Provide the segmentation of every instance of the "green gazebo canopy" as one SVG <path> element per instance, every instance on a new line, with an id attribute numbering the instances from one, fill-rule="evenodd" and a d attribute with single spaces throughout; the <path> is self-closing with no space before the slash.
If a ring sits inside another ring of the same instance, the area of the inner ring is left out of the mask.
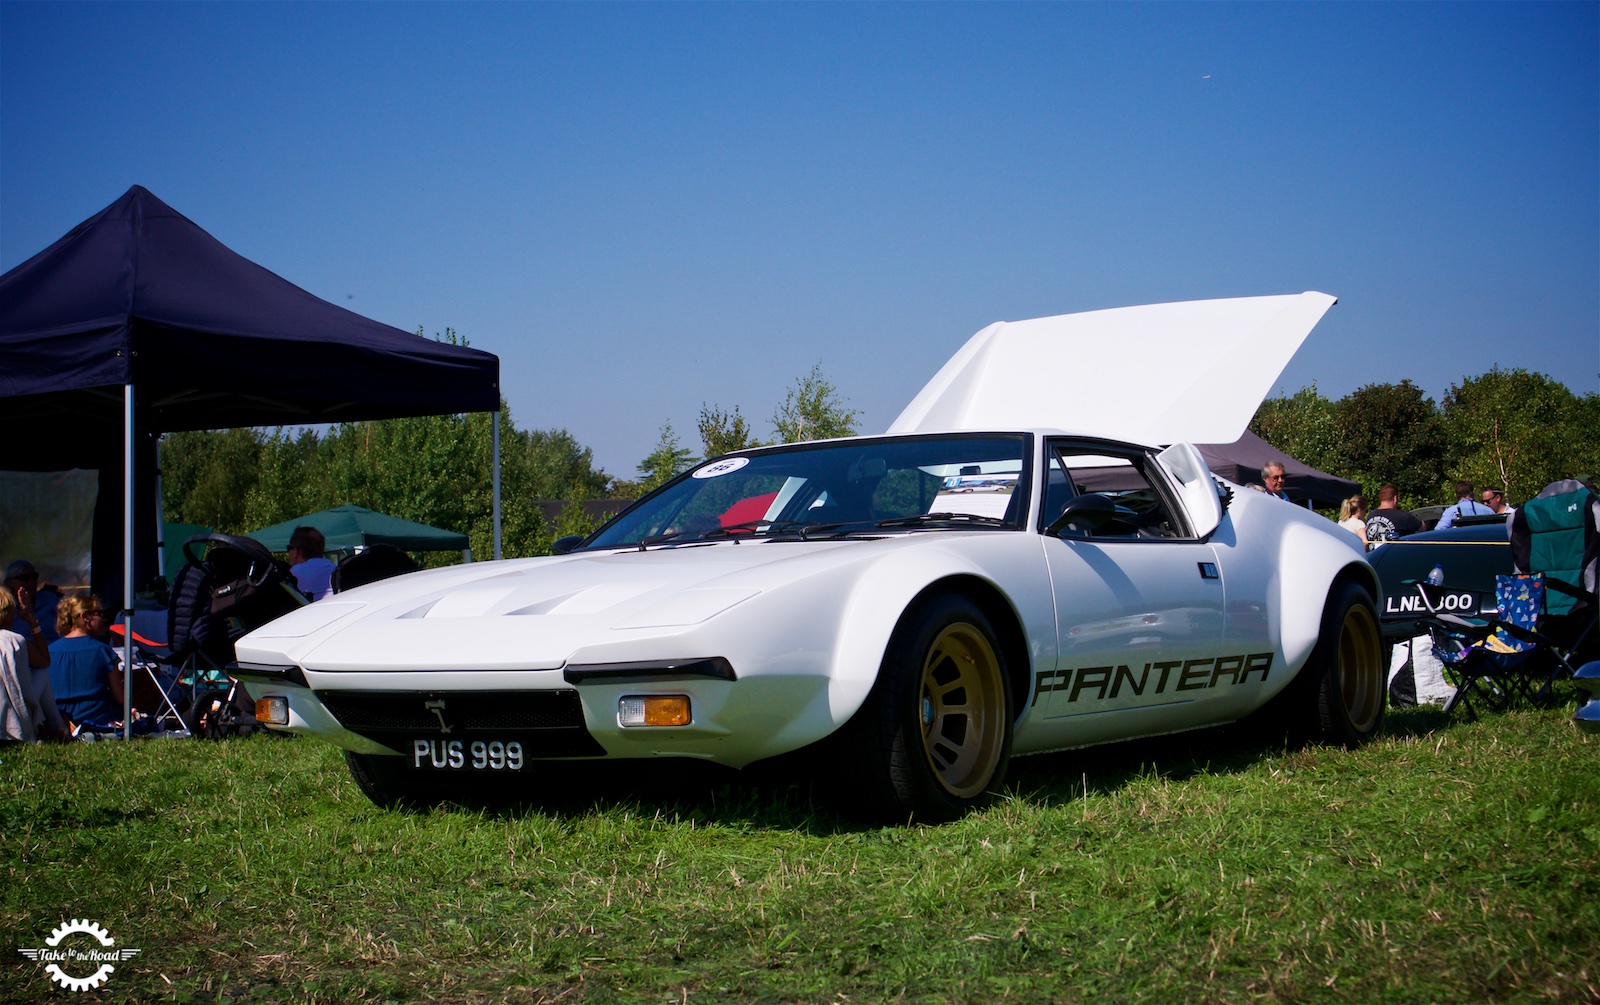
<path id="1" fill-rule="evenodd" d="M 248 535 L 273 552 L 285 551 L 292 533 L 297 526 L 313 526 L 325 536 L 327 549 L 367 547 L 376 544 L 389 544 L 406 551 L 465 550 L 469 548 L 469 536 L 396 517 L 354 505 L 346 505 L 317 512 L 269 526 Z"/>

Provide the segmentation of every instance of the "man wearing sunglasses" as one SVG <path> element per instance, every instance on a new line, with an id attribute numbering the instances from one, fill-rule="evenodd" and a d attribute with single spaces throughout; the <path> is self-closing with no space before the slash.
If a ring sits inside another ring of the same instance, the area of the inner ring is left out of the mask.
<path id="1" fill-rule="evenodd" d="M 1269 461 L 1260 469 L 1266 493 L 1288 502 L 1289 498 L 1285 490 L 1286 476 L 1284 464 L 1276 461 Z"/>
<path id="2" fill-rule="evenodd" d="M 1503 490 L 1493 487 L 1487 487 L 1482 490 L 1481 503 L 1497 514 L 1506 514 L 1509 520 L 1509 514 L 1515 511 L 1515 507 L 1509 506 L 1506 502 Z"/>

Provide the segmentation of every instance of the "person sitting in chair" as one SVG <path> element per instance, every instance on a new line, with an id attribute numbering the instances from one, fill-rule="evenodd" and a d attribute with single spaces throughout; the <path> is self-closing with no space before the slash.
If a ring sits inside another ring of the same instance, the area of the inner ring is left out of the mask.
<path id="1" fill-rule="evenodd" d="M 47 671 L 30 669 L 27 654 L 27 645 L 22 636 L 13 630 L 17 605 L 14 595 L 8 588 L 0 586 L 0 743 L 15 742 L 29 743 L 39 739 L 66 740 L 70 737 L 56 707 Z"/>
<path id="2" fill-rule="evenodd" d="M 51 645 L 49 673 L 60 713 L 74 723 L 102 731 L 118 727 L 122 720 L 123 700 L 123 676 L 116 652 L 93 636 L 104 633 L 106 616 L 99 601 L 92 594 L 84 593 L 65 598 L 58 607 L 57 629 L 61 637 Z"/>
<path id="3" fill-rule="evenodd" d="M 336 565 L 325 557 L 325 537 L 317 528 L 309 526 L 299 526 L 292 532 L 287 549 L 291 572 L 295 577 L 298 588 L 310 600 L 314 602 L 323 598 L 330 592 L 330 580 Z"/>

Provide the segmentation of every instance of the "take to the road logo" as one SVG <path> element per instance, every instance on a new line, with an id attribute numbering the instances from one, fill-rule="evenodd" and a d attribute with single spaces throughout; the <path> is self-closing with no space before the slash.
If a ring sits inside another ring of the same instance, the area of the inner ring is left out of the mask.
<path id="1" fill-rule="evenodd" d="M 84 991 L 97 988 L 109 978 L 115 969 L 113 965 L 131 958 L 141 951 L 136 948 L 116 948 L 114 939 L 104 927 L 86 919 L 74 919 L 57 926 L 46 940 L 45 947 L 18 949 L 21 954 L 33 960 L 46 963 L 45 971 L 56 984 L 69 991 Z"/>

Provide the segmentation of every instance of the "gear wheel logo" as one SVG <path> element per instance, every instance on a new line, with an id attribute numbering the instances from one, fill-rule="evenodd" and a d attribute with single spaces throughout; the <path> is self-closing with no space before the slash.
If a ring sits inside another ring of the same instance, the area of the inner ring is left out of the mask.
<path id="1" fill-rule="evenodd" d="M 138 954 L 140 949 L 115 948 L 116 941 L 104 927 L 87 919 L 73 919 L 57 926 L 46 940 L 46 946 L 41 948 L 25 948 L 18 951 L 33 960 L 47 962 L 45 970 L 53 982 L 68 990 L 83 991 L 95 989 L 105 982 L 115 970 L 112 961 L 120 962 Z M 98 943 L 98 948 L 91 946 L 87 949 L 61 945 L 74 934 L 89 936 Z M 72 971 L 79 973 L 98 963 L 97 969 L 83 977 L 72 976 L 61 964 L 67 964 Z"/>

